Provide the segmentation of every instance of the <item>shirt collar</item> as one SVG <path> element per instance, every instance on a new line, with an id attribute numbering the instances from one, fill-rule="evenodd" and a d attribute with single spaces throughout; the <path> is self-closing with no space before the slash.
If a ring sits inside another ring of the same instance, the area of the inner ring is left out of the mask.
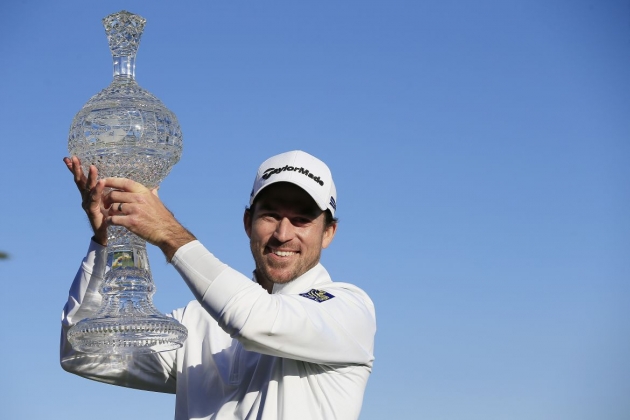
<path id="1" fill-rule="evenodd" d="M 330 276 L 326 269 L 319 263 L 297 278 L 287 283 L 281 284 L 277 283 L 273 285 L 272 294 L 297 294 L 310 291 L 314 286 L 323 284 L 332 283 Z"/>

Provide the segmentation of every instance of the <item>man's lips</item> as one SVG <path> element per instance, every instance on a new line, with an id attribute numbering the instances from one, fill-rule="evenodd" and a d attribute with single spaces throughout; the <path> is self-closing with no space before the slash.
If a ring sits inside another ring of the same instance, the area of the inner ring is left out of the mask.
<path id="1" fill-rule="evenodd" d="M 280 257 L 289 257 L 295 255 L 299 254 L 298 253 L 297 251 L 289 250 L 274 249 L 269 247 L 267 247 L 267 252 L 277 256 Z"/>

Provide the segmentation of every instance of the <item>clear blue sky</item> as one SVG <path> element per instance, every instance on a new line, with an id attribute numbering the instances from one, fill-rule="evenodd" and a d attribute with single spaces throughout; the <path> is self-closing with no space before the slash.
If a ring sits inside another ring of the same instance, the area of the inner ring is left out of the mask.
<path id="1" fill-rule="evenodd" d="M 630 196 L 630 2 L 609 0 L 359 1 L 45 1 L 4 1 L 0 7 L 0 111 L 3 136 L 0 157 L 0 249 L 12 257 L 0 262 L 4 323 L 1 347 L 0 418 L 121 419 L 172 419 L 174 397 L 99 384 L 63 372 L 58 363 L 59 318 L 70 284 L 91 235 L 70 176 L 63 164 L 71 120 L 85 102 L 111 82 L 111 59 L 100 18 L 124 8 L 148 19 L 137 59 L 137 80 L 178 115 L 184 134 L 184 156 L 161 186 L 161 197 L 182 222 L 222 260 L 248 274 L 253 267 L 241 221 L 256 167 L 269 155 L 301 148 L 329 163 L 337 182 L 340 226 L 333 245 L 323 253 L 323 262 L 335 280 L 355 283 L 372 295 L 377 311 L 376 360 L 365 398 L 361 419 L 502 420 L 624 420 L 630 418 Z M 176 273 L 154 248 L 149 249 L 156 287 L 155 304 L 164 312 L 185 305 L 193 297 Z"/>

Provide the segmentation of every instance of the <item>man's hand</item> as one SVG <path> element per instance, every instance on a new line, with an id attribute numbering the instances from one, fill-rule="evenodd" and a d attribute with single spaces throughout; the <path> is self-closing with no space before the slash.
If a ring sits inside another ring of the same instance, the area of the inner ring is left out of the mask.
<path id="1" fill-rule="evenodd" d="M 93 239 L 101 245 L 107 245 L 107 226 L 103 212 L 102 201 L 102 196 L 104 189 L 104 181 L 97 181 L 98 173 L 96 166 L 90 166 L 88 176 L 86 177 L 81 167 L 81 163 L 78 157 L 74 156 L 71 158 L 65 157 L 63 160 L 69 170 L 73 173 L 75 183 L 82 197 L 82 207 L 87 215 L 93 231 L 94 235 Z"/>
<path id="2" fill-rule="evenodd" d="M 106 178 L 103 187 L 114 189 L 103 199 L 104 207 L 108 209 L 106 222 L 111 225 L 123 226 L 148 242 L 159 247 L 163 252 L 169 262 L 180 247 L 196 239 L 193 235 L 178 222 L 173 215 L 163 204 L 157 194 L 157 189 L 149 190 L 141 184 L 125 178 Z"/>

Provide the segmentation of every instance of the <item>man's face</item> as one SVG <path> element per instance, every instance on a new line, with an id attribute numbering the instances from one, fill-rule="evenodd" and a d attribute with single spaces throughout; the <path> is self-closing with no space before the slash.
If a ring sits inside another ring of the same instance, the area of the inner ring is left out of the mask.
<path id="1" fill-rule="evenodd" d="M 304 190 L 291 183 L 280 182 L 269 186 L 260 192 L 251 211 L 245 213 L 244 220 L 245 229 L 250 241 L 250 247 L 256 264 L 257 276 L 274 283 L 287 283 L 298 277 L 316 265 L 320 261 L 321 250 L 330 244 L 336 231 L 336 224 L 325 227 L 325 214 Z"/>

